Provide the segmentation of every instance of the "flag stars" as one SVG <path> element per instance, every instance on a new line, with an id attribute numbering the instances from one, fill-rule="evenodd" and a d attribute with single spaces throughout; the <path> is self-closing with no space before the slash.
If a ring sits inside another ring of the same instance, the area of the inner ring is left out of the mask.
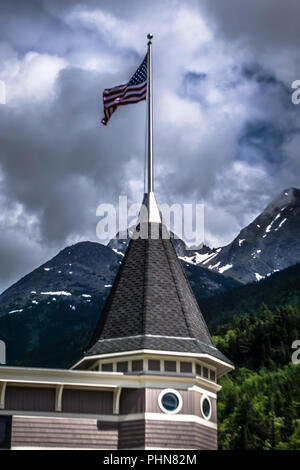
<path id="1" fill-rule="evenodd" d="M 112 115 L 119 105 L 123 105 L 135 103 L 146 99 L 147 85 L 147 53 L 144 60 L 135 73 L 131 78 L 128 83 L 119 86 L 104 90 L 103 95 L 104 113 L 104 117 L 101 122 L 106 125 Z"/>

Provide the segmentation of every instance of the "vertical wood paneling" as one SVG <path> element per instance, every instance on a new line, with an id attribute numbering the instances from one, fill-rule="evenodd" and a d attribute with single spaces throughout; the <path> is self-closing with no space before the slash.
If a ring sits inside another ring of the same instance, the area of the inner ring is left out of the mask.
<path id="1" fill-rule="evenodd" d="M 124 414 L 141 413 L 145 411 L 145 389 L 128 389 L 124 388 L 121 392 L 120 403 L 120 414 Z"/>
<path id="2" fill-rule="evenodd" d="M 29 387 L 7 386 L 6 390 L 5 403 L 5 409 L 9 410 L 32 411 L 54 411 L 55 407 L 55 389 L 47 388 Z"/>
<path id="3" fill-rule="evenodd" d="M 62 399 L 62 412 L 82 413 L 107 414 L 112 414 L 113 410 L 113 392 L 107 391 L 95 391 L 75 389 L 64 389 Z"/>

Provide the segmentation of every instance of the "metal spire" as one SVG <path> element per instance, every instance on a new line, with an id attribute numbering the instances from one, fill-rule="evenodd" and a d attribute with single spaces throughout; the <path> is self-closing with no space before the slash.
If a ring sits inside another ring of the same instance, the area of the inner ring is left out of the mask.
<path id="1" fill-rule="evenodd" d="M 154 189 L 153 174 L 153 109 L 152 86 L 152 43 L 153 35 L 149 33 L 147 36 L 148 40 L 147 67 L 148 80 L 147 97 L 147 105 L 148 127 L 148 156 L 147 160 L 148 164 L 148 191 L 144 194 L 143 206 L 146 210 L 141 210 L 139 218 L 140 222 L 152 222 L 161 223 L 161 217 L 160 213 L 153 190 Z"/>

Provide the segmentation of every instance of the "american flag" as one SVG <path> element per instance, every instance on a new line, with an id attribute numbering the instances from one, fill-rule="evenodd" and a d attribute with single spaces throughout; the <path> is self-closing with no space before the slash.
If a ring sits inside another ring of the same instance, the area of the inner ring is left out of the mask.
<path id="1" fill-rule="evenodd" d="M 107 125 L 108 121 L 119 105 L 125 105 L 139 102 L 146 99 L 147 87 L 147 53 L 142 63 L 138 68 L 134 75 L 131 78 L 128 83 L 118 86 L 104 90 L 103 94 L 104 116 L 102 120 L 101 119 L 102 124 Z"/>

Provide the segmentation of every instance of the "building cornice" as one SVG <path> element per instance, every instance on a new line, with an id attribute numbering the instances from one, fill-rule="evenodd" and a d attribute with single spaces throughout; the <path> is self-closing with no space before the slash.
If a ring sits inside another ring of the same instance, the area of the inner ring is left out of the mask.
<path id="1" fill-rule="evenodd" d="M 144 388 L 148 387 L 159 388 L 163 388 L 176 385 L 177 387 L 186 389 L 194 385 L 199 385 L 199 387 L 204 387 L 214 393 L 217 393 L 221 388 L 221 386 L 197 376 L 185 376 L 144 374 L 136 375 L 128 373 L 116 372 L 108 372 L 77 370 L 45 369 L 35 368 L 0 367 L 0 384 L 5 383 L 22 385 L 57 386 L 62 385 L 67 387 L 86 388 L 96 388 L 104 390 L 113 390 L 120 387 L 133 388 Z"/>
<path id="2" fill-rule="evenodd" d="M 181 359 L 185 360 L 188 358 L 195 359 L 199 359 L 206 360 L 209 364 L 214 366 L 217 370 L 217 376 L 220 377 L 230 371 L 234 370 L 234 366 L 211 355 L 204 353 L 199 353 L 181 352 L 161 350 L 140 349 L 138 350 L 112 353 L 88 356 L 86 356 L 81 359 L 71 367 L 72 371 L 80 365 L 87 361 L 111 358 L 123 357 L 122 358 L 140 354 L 145 354 L 153 356 L 167 357 Z"/>

